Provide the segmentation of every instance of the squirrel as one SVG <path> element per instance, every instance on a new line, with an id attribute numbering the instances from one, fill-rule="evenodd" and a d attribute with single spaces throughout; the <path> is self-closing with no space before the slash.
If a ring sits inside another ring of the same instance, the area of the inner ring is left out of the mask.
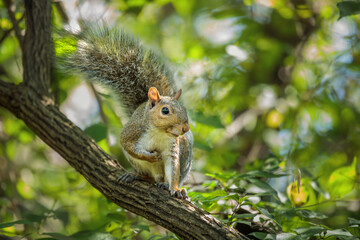
<path id="1" fill-rule="evenodd" d="M 193 137 L 189 124 L 186 108 L 178 101 L 183 90 L 176 91 L 173 75 L 169 68 L 159 55 L 147 48 L 139 41 L 118 28 L 108 26 L 104 24 L 88 24 L 79 34 L 71 34 L 77 41 L 76 50 L 62 58 L 66 66 L 73 70 L 84 73 L 88 80 L 108 86 L 120 99 L 122 104 L 131 116 L 129 121 L 124 125 L 120 135 L 120 142 L 126 157 L 135 171 L 135 174 L 126 173 L 120 177 L 119 181 L 131 182 L 136 179 L 152 179 L 158 187 L 168 190 L 171 196 L 182 199 L 188 199 L 186 189 L 180 189 L 190 171 L 192 163 L 192 155 Z"/>

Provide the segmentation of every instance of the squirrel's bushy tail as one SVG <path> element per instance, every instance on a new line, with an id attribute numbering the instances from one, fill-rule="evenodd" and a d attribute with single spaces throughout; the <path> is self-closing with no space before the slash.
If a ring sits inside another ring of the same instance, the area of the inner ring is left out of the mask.
<path id="1" fill-rule="evenodd" d="M 118 94 L 124 105 L 132 114 L 137 107 L 148 99 L 147 94 L 150 87 L 156 87 L 159 91 L 161 95 L 170 96 L 175 95 L 176 91 L 172 73 L 163 61 L 160 56 L 156 55 L 153 51 L 142 46 L 140 42 L 119 29 L 109 27 L 104 24 L 87 24 L 79 34 L 73 35 L 77 40 L 76 51 L 62 58 L 63 62 L 69 67 L 84 73 L 88 80 L 98 82 L 108 86 Z"/>

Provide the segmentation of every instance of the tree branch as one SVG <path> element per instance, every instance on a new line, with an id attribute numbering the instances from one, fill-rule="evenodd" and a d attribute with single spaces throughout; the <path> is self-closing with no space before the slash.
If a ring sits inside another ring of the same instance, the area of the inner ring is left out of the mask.
<path id="1" fill-rule="evenodd" d="M 118 205 L 134 213 L 144 217 L 166 228 L 185 239 L 248 239 L 234 229 L 229 228 L 210 215 L 191 203 L 171 197 L 166 191 L 162 190 L 147 182 L 136 181 L 132 184 L 117 181 L 117 178 L 125 171 L 115 160 L 106 153 L 90 138 L 59 111 L 50 98 L 42 98 L 32 89 L 22 85 L 16 85 L 0 81 L 0 105 L 11 111 L 14 115 L 23 120 L 29 128 L 33 130 L 42 140 L 56 151 L 90 183 L 106 197 Z"/>

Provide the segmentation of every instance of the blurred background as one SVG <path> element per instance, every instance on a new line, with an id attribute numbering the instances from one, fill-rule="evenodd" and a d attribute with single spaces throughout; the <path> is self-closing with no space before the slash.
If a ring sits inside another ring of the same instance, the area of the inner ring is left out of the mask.
<path id="1" fill-rule="evenodd" d="M 251 220 L 269 225 L 270 229 L 286 231 L 285 236 L 319 237 L 327 231 L 327 236 L 340 239 L 353 239 L 360 236 L 360 158 L 360 36 L 358 15 L 348 16 L 360 9 L 360 3 L 337 5 L 333 0 L 201 0 L 197 1 L 185 0 L 121 0 L 117 1 L 83 0 L 53 1 L 53 27 L 78 32 L 85 21 L 103 21 L 110 25 L 120 27 L 136 36 L 148 46 L 162 52 L 172 65 L 179 87 L 183 89 L 182 101 L 187 107 L 195 140 L 193 172 L 186 185 L 193 202 L 210 212 L 230 226 L 236 227 Z M 1 107 L 0 112 L 0 234 L 11 236 L 21 235 L 31 239 L 43 237 L 47 239 L 172 239 L 178 239 L 175 235 L 160 227 L 120 208 L 106 199 L 56 153 L 39 139 L 19 120 Z M 119 136 L 122 126 L 128 119 L 122 114 L 122 110 L 106 90 L 89 84 L 79 76 L 70 76 L 55 68 L 52 85 L 52 90 L 62 112 L 97 141 L 104 150 L 116 157 L 123 166 L 129 167 L 119 144 Z M 7 81 L 18 83 L 22 81 L 21 53 L 12 26 L 7 5 L 0 0 L 0 77 Z M 11 9 L 21 28 L 25 28 L 23 2 L 15 1 Z M 240 207 L 248 210 L 252 214 L 241 214 Z M 56 53 L 61 55 L 61 49 L 56 48 Z M 55 32 L 54 39 L 61 41 Z M 257 238 L 266 237 L 258 233 Z"/>

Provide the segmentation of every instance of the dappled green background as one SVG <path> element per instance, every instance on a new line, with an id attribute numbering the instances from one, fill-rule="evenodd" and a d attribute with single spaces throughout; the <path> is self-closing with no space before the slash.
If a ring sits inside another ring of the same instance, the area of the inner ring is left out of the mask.
<path id="1" fill-rule="evenodd" d="M 152 1 L 78 1 L 67 1 L 65 8 L 70 21 L 65 23 L 58 5 L 53 6 L 53 25 L 58 28 L 75 29 L 82 24 L 76 18 L 105 19 L 111 24 L 119 25 L 165 55 L 172 63 L 179 84 L 183 89 L 182 100 L 188 109 L 195 141 L 193 173 L 186 186 L 193 201 L 231 226 L 252 219 L 269 224 L 271 228 L 288 232 L 280 236 L 291 238 L 299 235 L 304 238 L 328 235 L 347 240 L 359 236 L 360 210 L 360 85 L 359 16 L 355 15 L 341 18 L 335 0 L 310 1 L 263 0 L 225 1 L 158 0 Z M 177 238 L 173 234 L 112 204 L 93 188 L 56 153 L 35 136 L 27 127 L 4 109 L 0 110 L 0 234 L 28 236 L 32 238 L 49 237 L 56 239 L 101 239 L 122 239 Z M 118 158 L 122 165 L 128 166 L 117 140 L 122 126 L 127 120 L 118 105 L 105 89 L 97 88 L 100 93 L 96 99 L 92 87 L 78 77 L 56 70 L 52 84 L 56 100 L 65 114 L 97 141 L 108 152 Z M 0 46 L 0 79 L 17 83 L 21 82 L 21 54 L 14 33 L 5 34 L 12 26 L 4 4 L 0 0 L 0 37 L 6 36 Z M 352 3 L 340 7 L 344 16 L 359 10 L 359 4 Z M 24 10 L 21 1 L 17 1 L 16 18 L 21 19 Z M 247 208 L 252 214 L 240 214 L 239 207 Z M 60 55 L 63 49 L 57 47 L 56 52 Z M 265 236 L 257 233 L 258 239 Z M 22 20 L 20 27 L 25 28 Z"/>

